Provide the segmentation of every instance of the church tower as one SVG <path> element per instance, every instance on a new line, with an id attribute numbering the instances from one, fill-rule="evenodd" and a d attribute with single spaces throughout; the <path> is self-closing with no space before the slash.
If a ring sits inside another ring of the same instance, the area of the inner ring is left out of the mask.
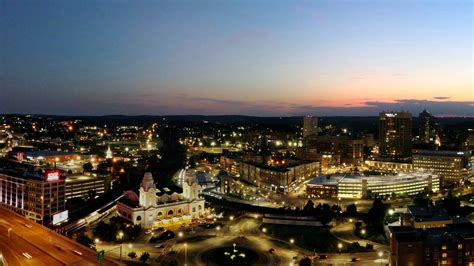
<path id="1" fill-rule="evenodd" d="M 150 172 L 146 172 L 148 173 L 145 173 L 143 178 L 141 184 L 139 192 L 139 202 L 140 206 L 147 208 L 151 206 L 152 206 L 156 205 L 157 201 L 156 191 L 154 180 L 152 175 Z"/>

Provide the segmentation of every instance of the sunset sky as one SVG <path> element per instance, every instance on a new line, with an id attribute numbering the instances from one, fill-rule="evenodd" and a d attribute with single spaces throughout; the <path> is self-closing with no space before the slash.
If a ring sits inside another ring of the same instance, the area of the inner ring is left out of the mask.
<path id="1" fill-rule="evenodd" d="M 32 1 L 0 0 L 0 113 L 30 113 L 84 115 L 124 114 L 132 115 L 209 114 L 234 114 L 268 116 L 313 115 L 376 115 L 379 110 L 408 110 L 416 114 L 425 108 L 436 115 L 457 115 L 474 116 L 473 33 L 473 1 L 423 0 L 379 1 L 352 0 L 340 1 L 297 1 L 241 0 L 187 1 L 181 0 L 159 1 L 120 1 L 114 0 L 92 1 Z"/>

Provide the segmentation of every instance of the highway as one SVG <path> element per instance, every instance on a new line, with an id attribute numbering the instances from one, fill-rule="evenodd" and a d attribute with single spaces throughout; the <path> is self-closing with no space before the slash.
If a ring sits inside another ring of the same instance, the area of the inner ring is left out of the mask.
<path id="1" fill-rule="evenodd" d="M 117 262 L 110 259 L 105 259 L 101 264 L 97 259 L 96 252 L 77 243 L 76 242 L 25 218 L 5 208 L 0 207 L 0 252 L 8 265 L 46 265 L 50 266 L 57 265 L 119 265 Z"/>

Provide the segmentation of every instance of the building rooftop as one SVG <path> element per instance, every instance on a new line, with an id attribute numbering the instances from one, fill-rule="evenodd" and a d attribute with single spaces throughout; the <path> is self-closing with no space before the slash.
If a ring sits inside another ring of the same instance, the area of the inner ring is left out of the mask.
<path id="1" fill-rule="evenodd" d="M 457 242 L 463 239 L 472 238 L 474 237 L 474 224 L 470 223 L 464 223 L 460 224 L 450 224 L 445 227 L 435 228 L 428 228 L 424 229 L 408 227 L 394 226 L 388 227 L 393 237 L 399 242 L 419 242 L 440 244 L 443 243 Z"/>
<path id="2" fill-rule="evenodd" d="M 100 179 L 104 179 L 100 177 L 102 176 L 96 177 L 95 177 L 91 175 L 77 174 L 73 174 L 71 175 L 67 175 L 66 178 L 65 182 L 68 183 L 76 182 L 80 182 L 89 180 Z"/>
<path id="3" fill-rule="evenodd" d="M 344 178 L 347 174 L 333 174 L 331 175 L 321 174 L 316 177 L 310 180 L 309 181 L 306 185 L 311 186 L 334 185 L 337 185 L 340 180 Z"/>
<path id="4" fill-rule="evenodd" d="M 76 152 L 54 151 L 44 150 L 42 150 L 40 151 L 32 151 L 22 152 L 25 156 L 30 157 L 45 157 L 58 156 L 73 155 L 80 154 Z"/>
<path id="5" fill-rule="evenodd" d="M 436 156 L 457 157 L 465 157 L 469 156 L 469 152 L 457 151 L 442 151 L 424 150 L 416 150 L 413 155 L 417 155 Z"/>
<path id="6" fill-rule="evenodd" d="M 445 209 L 441 208 L 420 207 L 416 206 L 409 206 L 408 208 L 408 212 L 412 215 L 416 222 L 440 221 L 444 221 L 451 220 L 451 218 Z"/>

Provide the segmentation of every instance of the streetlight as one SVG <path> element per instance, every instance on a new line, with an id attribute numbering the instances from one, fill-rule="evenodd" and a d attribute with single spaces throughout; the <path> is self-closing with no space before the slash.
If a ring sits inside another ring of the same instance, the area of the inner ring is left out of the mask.
<path id="1" fill-rule="evenodd" d="M 340 254 L 342 249 L 343 248 L 343 244 L 342 243 L 338 243 L 338 247 Z"/>
<path id="2" fill-rule="evenodd" d="M 40 195 L 41 203 L 41 211 L 42 209 L 41 217 L 42 221 L 41 219 L 41 224 L 44 225 L 44 199 L 43 194 L 41 197 Z"/>
<path id="3" fill-rule="evenodd" d="M 9 229 L 8 227 L 8 240 L 10 244 L 10 234 L 12 230 L 11 226 Z"/>
<path id="4" fill-rule="evenodd" d="M 365 229 L 361 229 L 361 231 L 360 231 L 362 235 L 365 235 L 366 234 L 366 230 Z"/>
<path id="5" fill-rule="evenodd" d="M 380 263 L 381 266 L 382 264 L 383 259 L 382 258 L 384 254 L 383 251 L 379 251 L 378 254 L 379 259 Z"/>
<path id="6" fill-rule="evenodd" d="M 291 245 L 292 243 L 293 245 L 295 241 L 292 237 L 290 240 Z"/>
<path id="7" fill-rule="evenodd" d="M 95 241 L 96 245 L 100 243 L 100 239 L 99 238 L 95 238 Z"/>
<path id="8" fill-rule="evenodd" d="M 187 266 L 187 243 L 184 243 L 185 255 L 185 261 L 184 265 Z"/>
<path id="9" fill-rule="evenodd" d="M 262 228 L 262 230 L 265 234 L 267 231 L 267 229 L 266 228 Z"/>
<path id="10" fill-rule="evenodd" d="M 389 208 L 388 213 L 390 216 L 394 214 L 396 212 L 392 209 L 390 209 Z"/>
<path id="11" fill-rule="evenodd" d="M 232 222 L 233 218 L 234 220 L 234 216 L 231 215 L 229 218 Z"/>
<path id="12" fill-rule="evenodd" d="M 122 252 L 123 240 L 122 242 L 124 234 L 121 230 L 118 234 L 118 238 L 119 238 L 121 242 L 120 245 L 120 264 L 122 261 Z"/>
<path id="13" fill-rule="evenodd" d="M 183 237 L 183 232 L 180 231 L 178 234 L 179 237 Z"/>

